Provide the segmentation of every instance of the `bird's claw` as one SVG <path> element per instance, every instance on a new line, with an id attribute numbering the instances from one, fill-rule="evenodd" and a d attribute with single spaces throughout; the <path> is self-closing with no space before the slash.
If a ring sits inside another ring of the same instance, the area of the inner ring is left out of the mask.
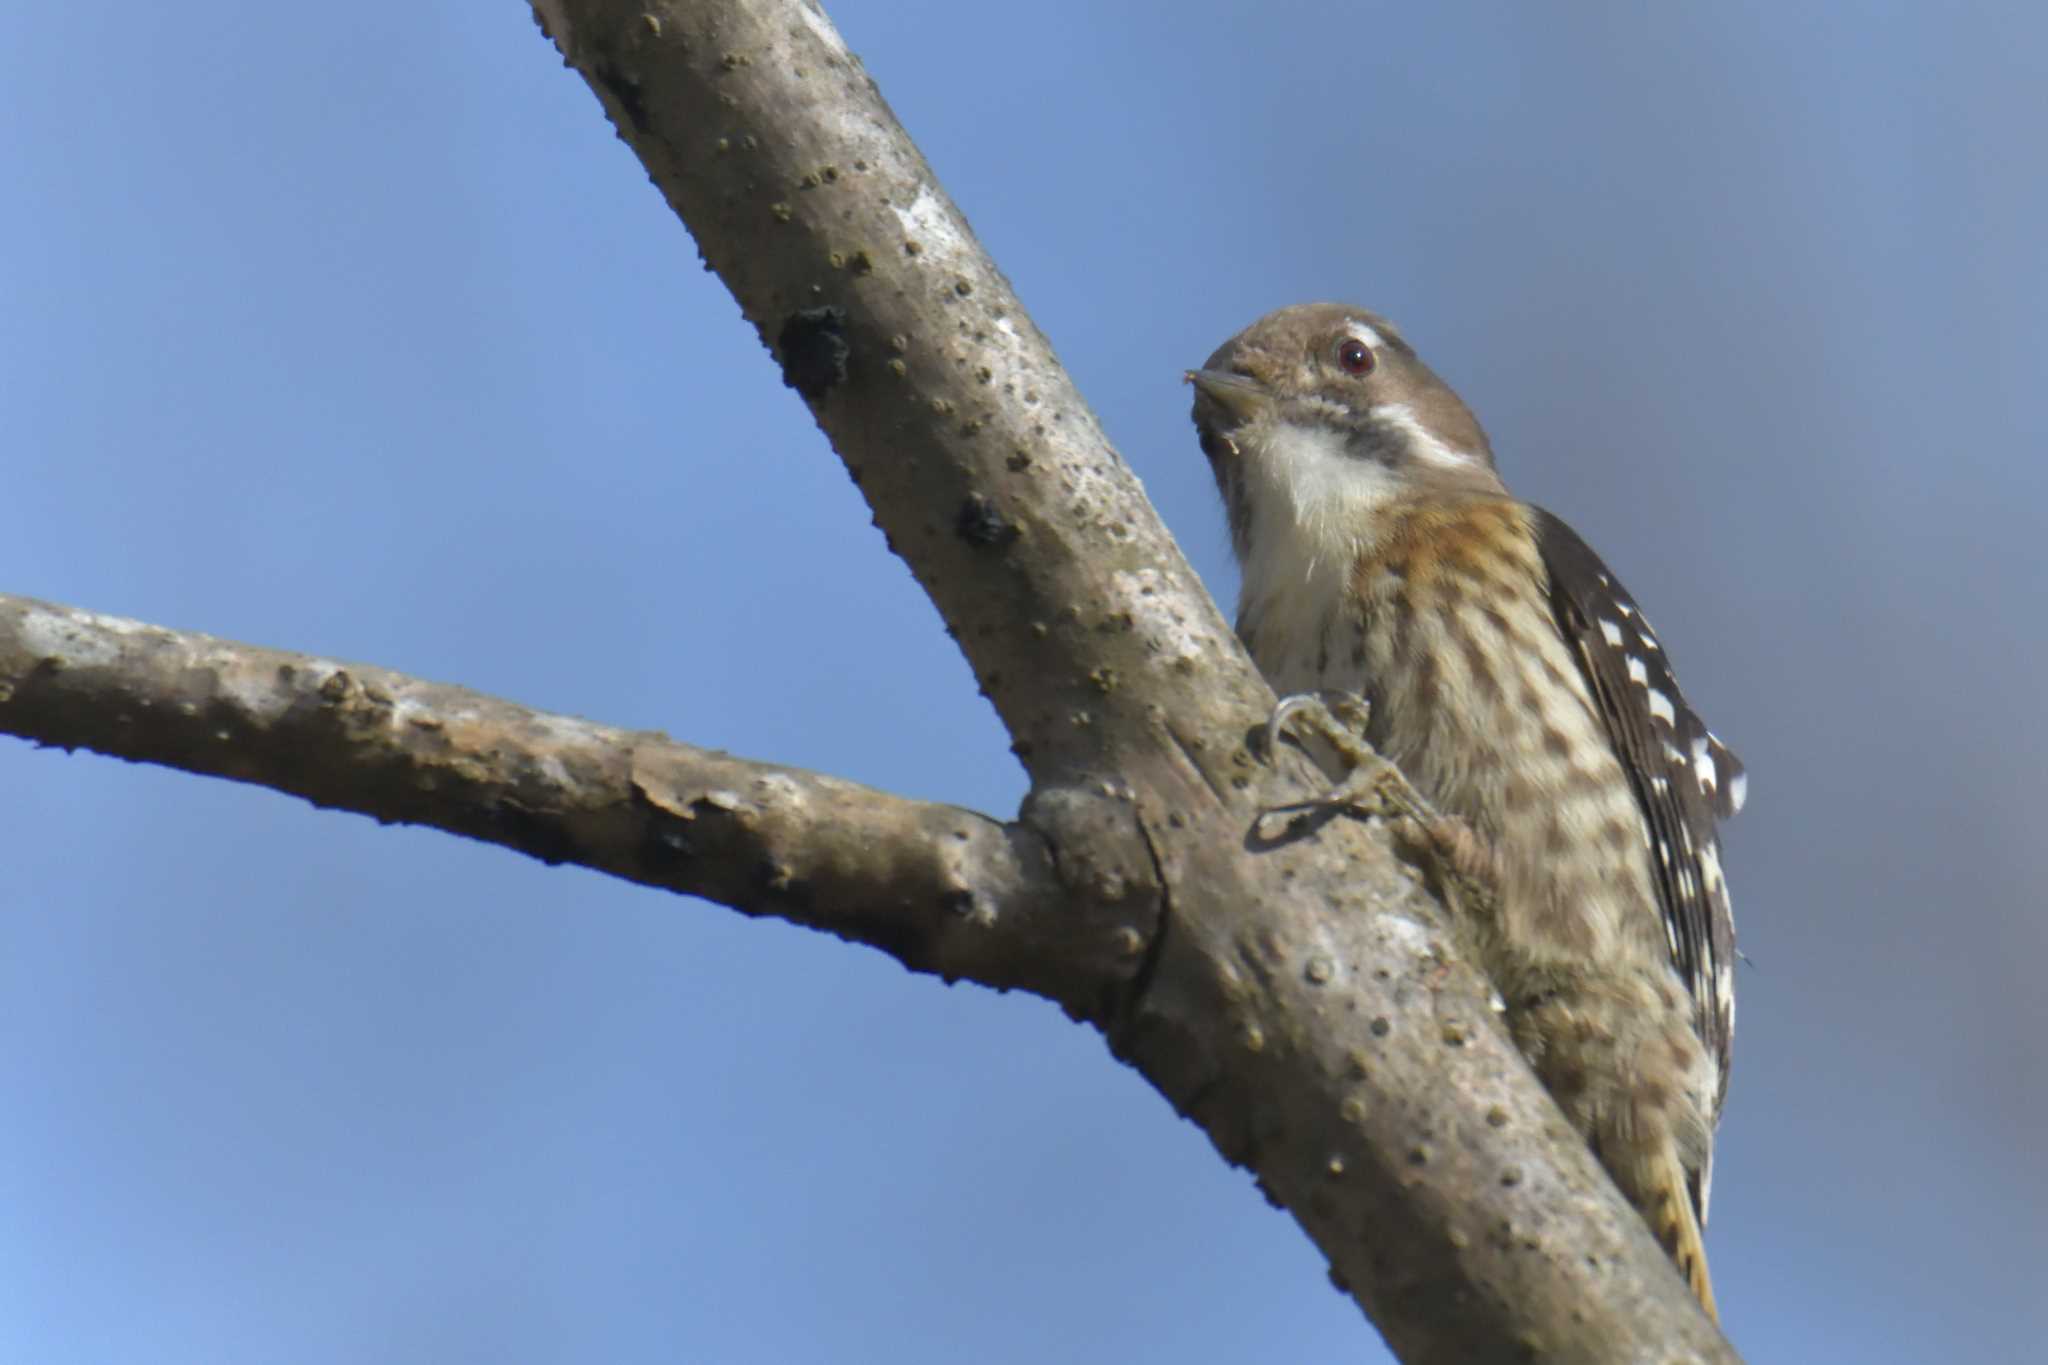
<path id="1" fill-rule="evenodd" d="M 1260 813 L 1259 832 L 1265 834 L 1265 821 L 1278 816 L 1287 820 L 1320 813 L 1349 812 L 1394 820 L 1402 842 L 1413 848 L 1434 870 L 1443 893 L 1454 906 L 1484 908 L 1495 904 L 1498 875 L 1487 847 L 1463 820 L 1440 814 L 1412 785 L 1397 766 L 1374 750 L 1362 737 L 1371 706 L 1364 698 L 1350 693 L 1327 691 L 1289 695 L 1278 703 L 1267 725 L 1268 756 L 1275 756 L 1279 740 L 1286 735 L 1330 772 L 1341 766 L 1344 774 L 1320 796 L 1311 800 L 1274 807 Z"/>
<path id="2" fill-rule="evenodd" d="M 1277 755 L 1281 740 L 1288 735 L 1290 724 L 1299 719 L 1311 737 L 1329 746 L 1350 767 L 1357 767 L 1371 751 L 1364 743 L 1362 735 L 1370 715 L 1370 702 L 1357 694 L 1332 690 L 1293 693 L 1279 700 L 1269 718 L 1265 731 L 1266 749 L 1269 756 Z"/>
<path id="3" fill-rule="evenodd" d="M 1341 769 L 1343 775 L 1321 796 L 1310 801 L 1273 808 L 1266 815 L 1295 815 L 1321 810 L 1342 810 L 1412 819 L 1427 827 L 1438 823 L 1439 816 L 1392 763 L 1376 752 L 1362 737 L 1370 712 L 1370 702 L 1355 694 L 1337 691 L 1295 693 L 1279 700 L 1266 726 L 1267 754 L 1276 756 L 1281 738 L 1290 737 L 1327 769 Z M 1324 750 L 1336 760 L 1335 766 L 1323 760 Z"/>

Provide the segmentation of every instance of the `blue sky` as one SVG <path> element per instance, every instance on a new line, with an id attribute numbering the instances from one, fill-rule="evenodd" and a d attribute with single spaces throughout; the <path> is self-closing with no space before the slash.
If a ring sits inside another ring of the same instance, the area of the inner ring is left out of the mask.
<path id="1" fill-rule="evenodd" d="M 1178 374 L 1267 308 L 1327 296 L 1386 311 L 1486 421 L 1508 480 L 1596 543 L 1652 614 L 1695 704 L 1750 765 L 1753 796 L 1727 847 L 1747 969 L 1709 1243 L 1729 1332 L 1753 1360 L 2031 1359 L 2043 1335 L 2048 922 L 2038 909 L 2044 605 L 2048 17 L 2016 6 L 1451 6 L 844 2 L 829 10 L 1013 282 L 1219 598 L 1236 582 Z M 43 1362 L 1258 1361 L 1358 1351 L 1371 1337 L 1298 1231 L 1099 1044 L 1043 1002 L 911 977 L 883 956 L 782 925 L 222 783 L 0 740 L 0 1358 Z M 528 703 L 1006 814 L 1024 782 L 970 676 L 831 453 L 596 105 L 515 3 L 332 7 L 108 2 L 25 8 L 0 55 L 1 590 L 465 684 Z"/>

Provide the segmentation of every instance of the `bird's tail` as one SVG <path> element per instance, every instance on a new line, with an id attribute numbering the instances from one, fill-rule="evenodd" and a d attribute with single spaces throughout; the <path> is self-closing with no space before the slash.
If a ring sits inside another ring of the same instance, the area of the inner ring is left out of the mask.
<path id="1" fill-rule="evenodd" d="M 1703 1229 L 1692 1195 L 1692 1183 L 1673 1142 L 1665 1142 L 1653 1158 L 1644 1163 L 1644 1179 L 1637 1190 L 1627 1191 L 1657 1238 L 1688 1283 L 1711 1319 L 1719 1321 L 1703 1240 Z"/>

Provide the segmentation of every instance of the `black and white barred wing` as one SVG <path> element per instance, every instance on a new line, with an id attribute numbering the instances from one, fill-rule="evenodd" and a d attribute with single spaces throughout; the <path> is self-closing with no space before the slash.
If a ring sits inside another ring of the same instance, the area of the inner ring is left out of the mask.
<path id="1" fill-rule="evenodd" d="M 1727 1087 L 1733 1030 L 1734 929 L 1715 824 L 1740 809 L 1746 794 L 1746 777 L 1739 759 L 1714 736 L 1684 700 L 1665 652 L 1631 596 L 1585 541 L 1554 515 L 1537 510 L 1535 525 L 1559 625 L 1574 647 L 1617 754 L 1628 772 L 1650 832 L 1652 872 L 1673 962 L 1692 991 L 1699 1035 L 1718 1064 L 1719 1086 L 1713 1109 L 1717 1116 Z"/>

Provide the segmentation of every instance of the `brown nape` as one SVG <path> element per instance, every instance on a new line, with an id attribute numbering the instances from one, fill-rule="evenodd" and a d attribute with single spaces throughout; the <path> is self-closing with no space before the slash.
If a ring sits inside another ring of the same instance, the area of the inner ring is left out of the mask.
<path id="1" fill-rule="evenodd" d="M 1419 372 L 1412 402 L 1418 421 L 1452 448 L 1482 457 L 1490 468 L 1495 463 L 1489 440 L 1476 417 L 1454 391 L 1418 359 L 1409 363 Z"/>

